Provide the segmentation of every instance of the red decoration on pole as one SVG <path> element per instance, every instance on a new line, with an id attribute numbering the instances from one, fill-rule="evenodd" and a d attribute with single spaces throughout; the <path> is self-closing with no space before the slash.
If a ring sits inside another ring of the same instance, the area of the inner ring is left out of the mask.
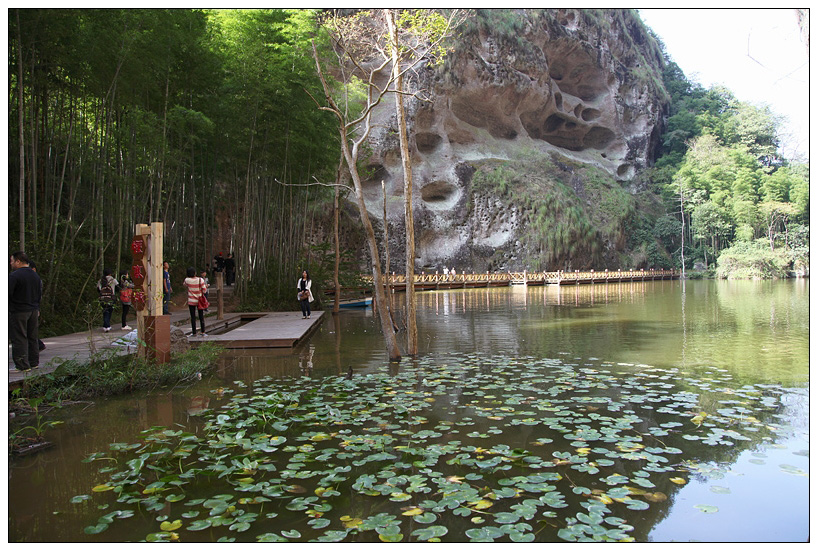
<path id="1" fill-rule="evenodd" d="M 136 235 L 132 241 L 131 246 L 133 257 L 135 261 L 140 261 L 144 256 L 145 250 L 145 246 L 144 237 L 141 235 Z"/>
<path id="2" fill-rule="evenodd" d="M 133 300 L 136 310 L 141 312 L 145 309 L 147 297 L 145 292 L 141 289 L 134 289 L 133 295 Z"/>
<path id="3" fill-rule="evenodd" d="M 132 267 L 132 279 L 136 288 L 142 289 L 145 278 L 144 267 L 140 264 L 134 264 Z"/>

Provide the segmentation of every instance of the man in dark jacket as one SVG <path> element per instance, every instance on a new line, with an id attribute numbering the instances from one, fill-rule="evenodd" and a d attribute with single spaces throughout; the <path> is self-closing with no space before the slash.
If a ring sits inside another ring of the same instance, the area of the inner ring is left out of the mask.
<path id="1" fill-rule="evenodd" d="M 226 286 L 231 286 L 235 280 L 235 261 L 233 253 L 229 253 L 227 257 L 224 262 L 225 274 L 226 282 Z"/>
<path id="2" fill-rule="evenodd" d="M 39 308 L 42 292 L 42 284 L 39 276 L 29 265 L 29 259 L 24 252 L 19 251 L 12 254 L 10 258 L 10 266 L 13 271 L 9 274 L 9 334 L 12 347 L 12 357 L 16 370 L 25 371 L 39 366 L 38 325 Z"/>

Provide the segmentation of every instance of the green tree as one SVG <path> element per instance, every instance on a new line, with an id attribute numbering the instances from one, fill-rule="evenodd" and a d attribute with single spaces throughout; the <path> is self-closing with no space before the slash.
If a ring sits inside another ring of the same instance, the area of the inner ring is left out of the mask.
<path id="1" fill-rule="evenodd" d="M 790 203 L 785 203 L 777 201 L 764 201 L 759 206 L 759 210 L 765 224 L 766 231 L 771 251 L 775 250 L 776 235 L 782 231 L 786 234 L 789 221 L 792 216 L 796 214 L 796 208 Z"/>
<path id="2" fill-rule="evenodd" d="M 707 243 L 713 259 L 718 255 L 722 243 L 729 237 L 733 230 L 733 226 L 726 209 L 718 206 L 709 200 L 701 204 L 696 206 L 693 212 L 691 220 L 691 224 L 694 237 L 703 240 Z M 705 263 L 709 264 L 707 256 L 705 251 Z"/>
<path id="3" fill-rule="evenodd" d="M 769 106 L 758 107 L 744 102 L 737 104 L 734 115 L 730 119 L 730 125 L 735 137 L 734 143 L 742 145 L 755 157 L 759 159 L 767 159 L 776 156 L 779 144 L 778 131 L 781 121 L 780 117 L 774 115 Z"/>

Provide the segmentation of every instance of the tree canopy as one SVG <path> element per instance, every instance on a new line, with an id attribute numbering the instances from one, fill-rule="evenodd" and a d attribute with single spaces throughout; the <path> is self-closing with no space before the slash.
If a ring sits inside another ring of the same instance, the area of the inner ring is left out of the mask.
<path id="1" fill-rule="evenodd" d="M 783 120 L 766 105 L 759 106 L 737 100 L 728 89 L 718 85 L 707 89 L 689 80 L 665 51 L 664 84 L 672 100 L 659 154 L 650 176 L 666 200 L 668 213 L 676 212 L 676 217 L 684 217 L 685 240 L 691 248 L 686 251 L 685 264 L 689 267 L 700 261 L 710 265 L 723 250 L 738 242 L 751 242 L 765 239 L 771 248 L 801 246 L 786 238 L 793 229 L 799 235 L 808 235 L 809 213 L 808 182 L 809 164 L 791 162 L 781 156 L 779 135 Z M 677 205 L 680 192 L 684 194 L 684 210 L 680 214 Z M 670 251 L 669 261 L 678 265 L 679 257 Z"/>

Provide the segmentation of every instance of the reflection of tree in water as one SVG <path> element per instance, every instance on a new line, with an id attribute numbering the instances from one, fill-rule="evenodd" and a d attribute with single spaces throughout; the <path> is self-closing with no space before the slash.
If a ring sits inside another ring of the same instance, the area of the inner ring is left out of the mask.
<path id="1" fill-rule="evenodd" d="M 655 334 L 657 323 L 617 318 L 615 313 L 606 314 L 602 306 L 613 303 L 643 303 L 647 289 L 652 288 L 651 283 L 634 283 L 623 285 L 598 285 L 496 288 L 440 291 L 419 294 L 419 319 L 422 324 L 421 347 L 423 352 L 449 352 L 442 347 L 456 342 L 458 350 L 481 350 L 491 353 L 539 353 L 553 355 L 570 350 L 577 354 L 592 357 L 601 355 L 603 351 L 637 347 Z"/>
<path id="2" fill-rule="evenodd" d="M 304 346 L 299 354 L 299 371 L 304 376 L 311 376 L 313 369 L 313 358 L 315 351 L 315 346 L 311 344 Z"/>

